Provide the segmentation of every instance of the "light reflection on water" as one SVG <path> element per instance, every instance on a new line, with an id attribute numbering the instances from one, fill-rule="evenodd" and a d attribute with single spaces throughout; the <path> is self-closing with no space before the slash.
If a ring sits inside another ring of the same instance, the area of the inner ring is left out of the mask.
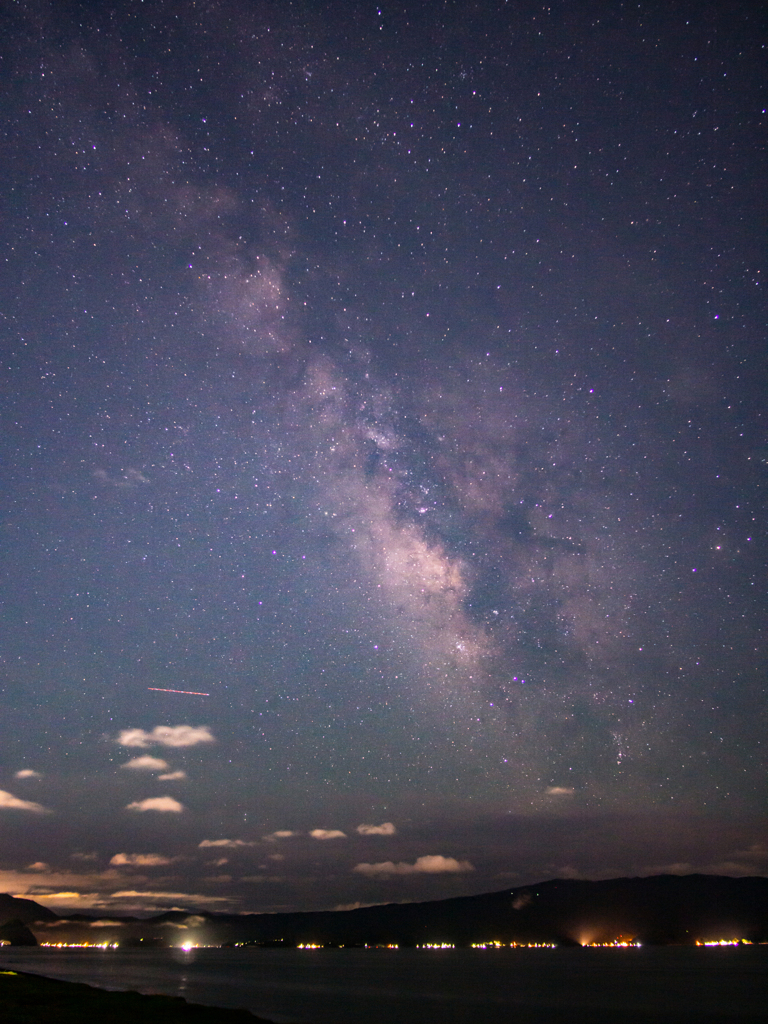
<path id="1" fill-rule="evenodd" d="M 189 947 L 182 946 L 178 947 L 173 947 L 168 951 L 172 960 L 183 967 L 193 964 L 197 957 L 198 949 L 192 946 Z M 188 978 L 188 974 L 185 972 L 180 975 L 175 994 L 187 999 Z"/>
<path id="2" fill-rule="evenodd" d="M 328 950 L 196 949 L 103 951 L 81 950 L 2 949 L 0 964 L 69 980 L 85 981 L 108 988 L 181 995 L 192 1003 L 246 1008 L 279 1024 L 500 1024 L 595 1024 L 599 1022 L 697 1022 L 719 1012 L 722 1020 L 762 1022 L 768 990 L 768 946 L 721 949 L 688 948 L 509 950 Z"/>

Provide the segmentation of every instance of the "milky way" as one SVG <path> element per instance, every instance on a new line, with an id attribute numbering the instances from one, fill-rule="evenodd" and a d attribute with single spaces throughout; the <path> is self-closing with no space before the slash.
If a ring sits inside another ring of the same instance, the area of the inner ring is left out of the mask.
<path id="1" fill-rule="evenodd" d="M 427 17 L 414 10 L 165 2 L 94 11 L 87 4 L 3 3 L 6 110 L 2 229 L 4 576 L 2 679 L 2 886 L 71 907 L 231 906 L 251 909 L 434 897 L 559 874 L 593 877 L 664 870 L 764 871 L 764 553 L 759 494 L 766 459 L 759 360 L 764 314 L 760 283 L 757 44 L 746 5 L 723 27 L 684 13 L 579 12 L 488 4 Z M 397 889 L 381 863 L 406 864 Z"/>

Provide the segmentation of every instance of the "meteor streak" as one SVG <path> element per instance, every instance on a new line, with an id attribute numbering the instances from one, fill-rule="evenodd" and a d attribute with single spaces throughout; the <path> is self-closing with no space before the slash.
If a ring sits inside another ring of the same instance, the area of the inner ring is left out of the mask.
<path id="1" fill-rule="evenodd" d="M 185 691 L 174 689 L 148 687 L 147 689 L 152 691 L 159 692 L 167 692 L 174 693 L 191 695 L 210 696 L 210 693 L 205 693 L 194 691 Z"/>

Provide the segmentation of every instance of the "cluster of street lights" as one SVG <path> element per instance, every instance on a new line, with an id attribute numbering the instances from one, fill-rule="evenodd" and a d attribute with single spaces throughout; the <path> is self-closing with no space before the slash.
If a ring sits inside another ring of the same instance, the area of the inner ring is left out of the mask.
<path id="1" fill-rule="evenodd" d="M 57 942 L 59 943 L 43 942 L 38 945 L 49 948 L 65 949 L 80 948 L 113 949 L 117 949 L 120 944 L 107 942 L 99 943 L 91 943 L 87 942 L 75 943 Z"/>

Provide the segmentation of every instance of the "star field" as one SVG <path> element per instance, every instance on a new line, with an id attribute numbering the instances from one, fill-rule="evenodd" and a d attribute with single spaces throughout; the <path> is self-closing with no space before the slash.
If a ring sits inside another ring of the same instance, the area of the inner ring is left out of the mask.
<path id="1" fill-rule="evenodd" d="M 561 875 L 591 878 L 672 870 L 765 873 L 765 679 L 763 106 L 758 22 L 748 5 L 704 11 L 692 5 L 375 4 L 122 2 L 116 6 L 28 1 L 0 5 L 5 105 L 0 246 L 3 641 L 0 653 L 0 889 L 77 910 L 189 906 L 268 910 L 451 896 Z M 395 880 L 376 865 L 409 864 Z"/>

